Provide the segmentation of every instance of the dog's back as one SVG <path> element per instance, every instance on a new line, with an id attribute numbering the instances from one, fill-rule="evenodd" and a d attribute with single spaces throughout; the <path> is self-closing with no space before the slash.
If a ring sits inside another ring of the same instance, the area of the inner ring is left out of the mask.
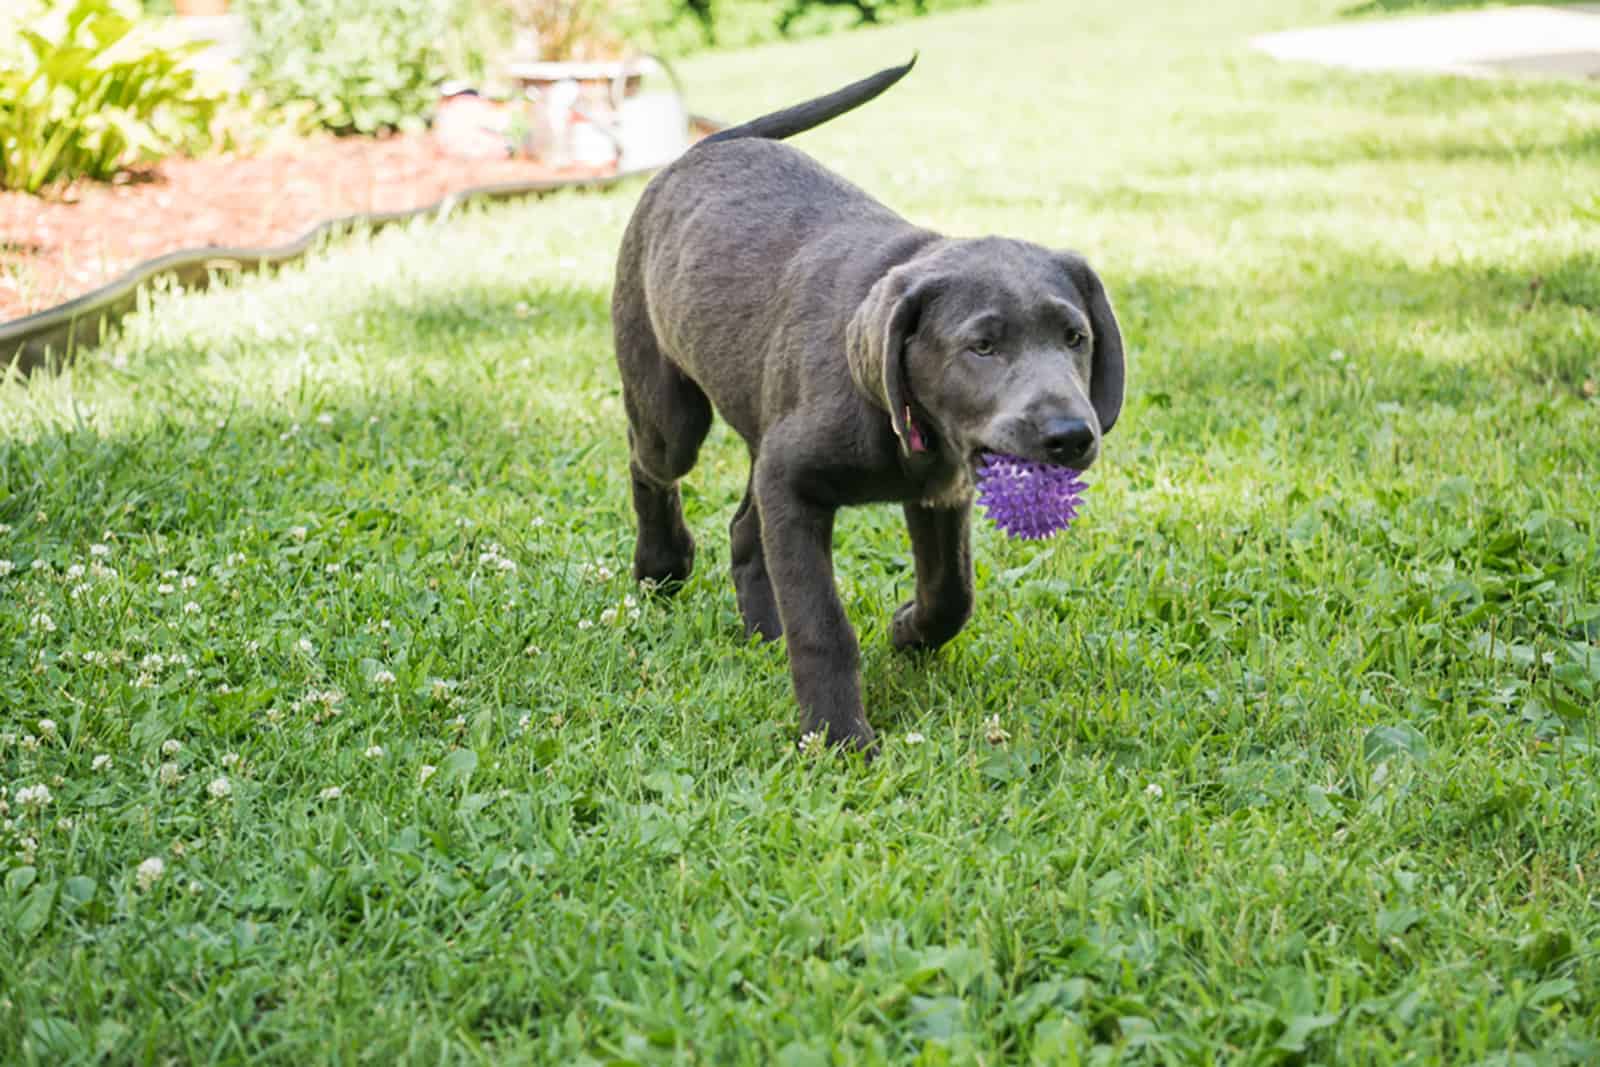
<path id="1" fill-rule="evenodd" d="M 915 59 L 818 98 L 727 129 L 698 143 L 654 179 L 641 197 L 621 245 L 613 301 L 614 319 L 647 325 L 661 355 L 705 390 L 727 422 L 747 439 L 759 433 L 761 399 L 766 392 L 765 369 L 755 353 L 770 347 L 774 328 L 842 329 L 842 324 L 808 323 L 777 313 L 793 289 L 821 284 L 860 289 L 853 300 L 825 301 L 822 306 L 852 308 L 900 245 L 911 225 L 852 184 L 777 139 L 813 128 L 877 96 L 909 72 Z M 751 279 L 771 275 L 775 269 L 789 273 L 793 285 L 751 285 Z"/>

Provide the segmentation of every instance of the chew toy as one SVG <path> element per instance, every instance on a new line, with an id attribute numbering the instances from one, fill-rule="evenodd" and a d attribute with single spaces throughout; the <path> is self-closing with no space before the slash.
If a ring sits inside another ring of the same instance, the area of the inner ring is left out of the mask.
<path id="1" fill-rule="evenodd" d="M 1047 538 L 1067 528 L 1076 517 L 1082 493 L 1087 486 L 1074 470 L 1040 463 L 1010 455 L 986 453 L 981 457 L 977 470 L 978 501 L 991 521 L 1010 537 L 1030 540 Z"/>

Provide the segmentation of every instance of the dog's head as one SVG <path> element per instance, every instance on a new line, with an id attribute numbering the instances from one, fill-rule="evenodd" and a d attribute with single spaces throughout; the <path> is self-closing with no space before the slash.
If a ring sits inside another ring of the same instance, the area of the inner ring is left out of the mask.
<path id="1" fill-rule="evenodd" d="M 989 238 L 947 242 L 884 275 L 869 293 L 850 322 L 847 344 L 852 377 L 870 401 L 887 411 L 904 454 L 930 453 L 971 465 L 984 452 L 1002 453 L 1081 470 L 1091 466 L 1121 410 L 1124 390 L 1124 352 L 1117 320 L 1099 278 L 1080 256 L 1013 240 Z"/>

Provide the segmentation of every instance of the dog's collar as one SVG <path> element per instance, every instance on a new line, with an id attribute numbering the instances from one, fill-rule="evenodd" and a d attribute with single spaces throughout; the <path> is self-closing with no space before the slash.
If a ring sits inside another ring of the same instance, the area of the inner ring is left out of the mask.
<path id="1" fill-rule="evenodd" d="M 909 450 L 913 454 L 926 452 L 928 450 L 926 441 L 920 429 L 914 421 L 909 403 L 905 409 L 905 422 L 907 433 L 907 442 Z"/>

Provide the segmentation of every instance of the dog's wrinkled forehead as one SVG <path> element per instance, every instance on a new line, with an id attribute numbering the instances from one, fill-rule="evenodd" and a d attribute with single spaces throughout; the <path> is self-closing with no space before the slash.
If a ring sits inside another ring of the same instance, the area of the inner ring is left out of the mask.
<path id="1" fill-rule="evenodd" d="M 1027 329 L 1043 319 L 1050 325 L 1067 314 L 1078 325 L 1087 324 L 1085 296 L 1079 292 L 1063 259 L 1049 250 L 1031 243 L 1001 238 L 988 238 L 952 243 L 933 258 L 928 268 L 948 278 L 930 309 L 933 320 L 926 324 L 941 332 L 960 328 L 974 317 L 992 313 L 1014 329 Z"/>

